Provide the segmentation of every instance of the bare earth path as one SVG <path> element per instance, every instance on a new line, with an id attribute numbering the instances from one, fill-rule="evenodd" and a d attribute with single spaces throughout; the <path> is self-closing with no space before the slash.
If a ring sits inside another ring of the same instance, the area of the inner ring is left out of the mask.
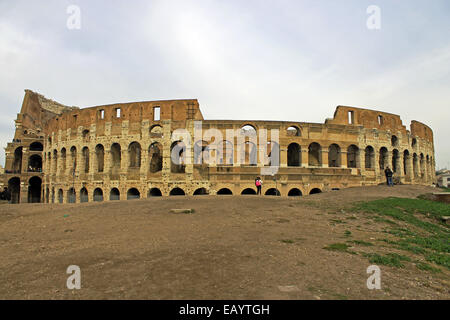
<path id="1" fill-rule="evenodd" d="M 293 199 L 289 198 L 246 196 L 209 196 L 156 198 L 133 201 L 58 205 L 30 204 L 0 206 L 0 299 L 283 299 L 449 299 L 449 272 L 433 273 L 421 271 L 409 264 L 403 269 L 381 266 L 382 290 L 368 290 L 366 286 L 368 259 L 360 255 L 324 250 L 327 245 L 345 241 L 344 232 L 351 229 L 353 239 L 376 242 L 381 236 L 379 227 L 369 224 L 364 214 L 347 213 L 340 209 L 350 206 L 354 201 L 370 200 L 391 196 L 414 198 L 420 194 L 436 191 L 432 188 L 417 186 L 379 186 L 348 189 Z M 82 289 L 71 291 L 66 288 L 66 270 L 69 265 L 77 265 L 81 267 Z M 169 214 L 171 208 L 194 208 L 195 214 Z M 340 216 L 346 223 L 332 223 L 337 216 L 329 213 L 336 210 L 342 212 Z"/>

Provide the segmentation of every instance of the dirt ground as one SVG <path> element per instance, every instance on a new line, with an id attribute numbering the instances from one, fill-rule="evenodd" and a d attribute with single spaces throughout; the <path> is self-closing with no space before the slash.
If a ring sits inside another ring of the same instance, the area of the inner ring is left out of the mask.
<path id="1" fill-rule="evenodd" d="M 432 188 L 419 186 L 378 186 L 347 189 L 297 198 L 245 196 L 218 196 L 168 197 L 116 202 L 55 205 L 42 204 L 0 205 L 0 299 L 449 299 L 450 273 L 445 269 L 441 274 L 418 270 L 411 262 L 403 268 L 381 266 L 381 290 L 369 290 L 366 285 L 369 262 L 363 255 L 323 250 L 327 245 L 346 241 L 344 231 L 350 230 L 354 239 L 376 242 L 380 238 L 381 226 L 363 223 L 369 219 L 363 214 L 346 213 L 344 208 L 356 201 L 370 200 L 391 196 L 416 198 L 420 194 L 436 191 Z M 68 290 L 65 284 L 69 275 L 65 272 L 69 265 L 78 265 L 81 269 L 81 290 Z M 194 208 L 194 214 L 173 214 L 168 211 L 175 208 Z M 347 219 L 345 224 L 334 224 L 335 215 L 329 213 L 337 210 L 341 213 L 340 219 Z"/>

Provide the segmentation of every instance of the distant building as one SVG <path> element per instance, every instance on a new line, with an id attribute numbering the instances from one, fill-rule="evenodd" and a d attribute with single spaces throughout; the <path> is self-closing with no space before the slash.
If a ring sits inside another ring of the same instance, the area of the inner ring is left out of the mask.
<path id="1" fill-rule="evenodd" d="M 444 187 L 449 188 L 450 182 L 450 173 L 446 173 L 448 174 L 443 174 L 438 176 L 437 179 L 439 188 L 440 187 Z"/>

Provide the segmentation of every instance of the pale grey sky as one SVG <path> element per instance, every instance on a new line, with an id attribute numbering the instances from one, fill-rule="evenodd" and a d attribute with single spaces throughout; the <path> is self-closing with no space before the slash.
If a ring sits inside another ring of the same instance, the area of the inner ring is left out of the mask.
<path id="1" fill-rule="evenodd" d="M 400 115 L 408 129 L 411 120 L 419 120 L 434 130 L 437 168 L 450 166 L 450 2 L 446 0 L 421 1 L 353 0 L 270 1 L 258 0 L 236 1 L 188 0 L 134 1 L 48 0 L 44 1 L 0 0 L 0 113 L 0 144 L 4 147 L 13 136 L 15 118 L 20 109 L 26 87 L 64 104 L 84 107 L 110 103 L 162 99 L 197 98 L 206 119 L 225 119 L 290 120 L 323 123 L 326 118 L 331 117 L 337 104 L 376 109 Z M 365 24 L 369 16 L 366 11 L 369 5 L 377 5 L 381 11 L 381 30 L 369 30 Z M 69 15 L 66 11 L 69 5 L 77 5 L 81 10 L 81 30 L 69 30 L 66 25 Z M 4 152 L 0 152 L 0 163 L 4 164 Z"/>

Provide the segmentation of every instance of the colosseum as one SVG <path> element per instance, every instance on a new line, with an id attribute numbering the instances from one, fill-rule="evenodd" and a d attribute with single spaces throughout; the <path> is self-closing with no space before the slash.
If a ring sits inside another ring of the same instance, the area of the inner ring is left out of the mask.
<path id="1" fill-rule="evenodd" d="M 388 165 L 394 172 L 394 181 L 398 184 L 432 184 L 435 180 L 433 132 L 428 126 L 413 120 L 408 130 L 398 115 L 355 107 L 337 106 L 333 118 L 326 119 L 324 123 L 311 123 L 290 121 L 204 120 L 196 99 L 124 103 L 83 108 L 65 106 L 26 89 L 21 111 L 17 116 L 14 139 L 6 147 L 5 167 L 0 170 L 0 189 L 8 188 L 12 203 L 66 203 L 119 200 L 158 196 L 183 195 L 238 195 L 255 194 L 255 178 L 260 175 L 263 181 L 263 195 L 298 196 L 350 187 L 381 184 L 385 182 L 384 170 Z M 176 136 L 177 129 L 184 129 L 190 134 L 180 137 Z M 242 144 L 238 137 L 230 133 L 243 133 Z M 203 134 L 199 136 L 196 129 L 200 123 Z M 264 140 L 260 132 L 265 132 Z"/>

